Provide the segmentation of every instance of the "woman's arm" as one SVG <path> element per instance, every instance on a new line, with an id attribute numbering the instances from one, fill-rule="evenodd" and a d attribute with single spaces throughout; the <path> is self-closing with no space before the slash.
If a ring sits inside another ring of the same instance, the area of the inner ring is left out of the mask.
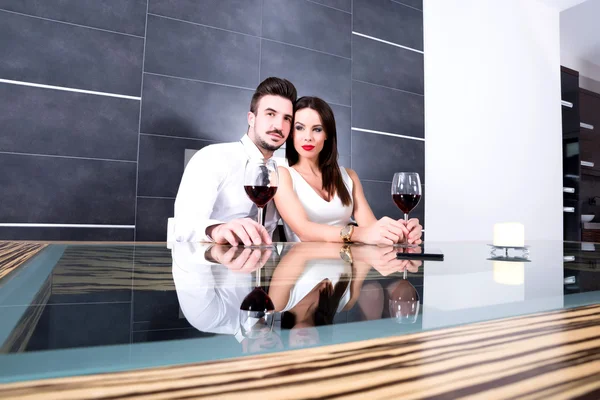
<path id="1" fill-rule="evenodd" d="M 302 204 L 294 191 L 292 179 L 288 169 L 279 166 L 279 186 L 274 199 L 278 212 L 294 233 L 304 242 L 343 242 L 340 233 L 342 227 L 315 223 L 310 221 Z M 392 244 L 398 242 L 398 237 L 403 237 L 403 232 L 407 229 L 403 225 L 389 218 L 383 218 L 377 221 L 373 215 L 363 194 L 361 194 L 365 204 L 375 223 L 361 226 L 355 228 L 352 237 L 352 241 L 368 244 Z"/>
<path id="2" fill-rule="evenodd" d="M 346 168 L 346 170 L 353 182 L 353 188 L 352 193 L 354 205 L 353 215 L 359 226 L 367 227 L 377 222 L 377 219 L 371 209 L 365 196 L 359 177 L 354 170 Z"/>

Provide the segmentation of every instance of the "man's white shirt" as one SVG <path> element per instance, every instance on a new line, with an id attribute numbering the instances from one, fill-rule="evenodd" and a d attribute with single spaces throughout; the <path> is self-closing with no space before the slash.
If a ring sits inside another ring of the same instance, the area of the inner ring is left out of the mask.
<path id="1" fill-rule="evenodd" d="M 213 241 L 206 234 L 206 228 L 213 225 L 225 223 L 235 219 L 248 217 L 256 220 L 258 211 L 256 206 L 248 197 L 244 189 L 244 178 L 245 166 L 248 159 L 260 159 L 264 158 L 260 151 L 248 136 L 244 136 L 239 142 L 216 144 L 205 147 L 196 153 L 189 162 L 184 172 L 175 202 L 174 213 L 174 223 L 175 241 L 184 242 Z M 265 220 L 265 228 L 271 236 L 276 227 L 279 219 L 273 200 L 266 205 Z M 274 158 L 278 165 L 286 164 L 284 160 Z"/>

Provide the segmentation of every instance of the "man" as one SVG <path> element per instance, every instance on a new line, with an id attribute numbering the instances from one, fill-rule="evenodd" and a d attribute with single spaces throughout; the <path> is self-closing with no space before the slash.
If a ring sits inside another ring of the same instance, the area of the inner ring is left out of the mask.
<path id="1" fill-rule="evenodd" d="M 248 125 L 248 132 L 239 142 L 210 145 L 197 152 L 186 167 L 175 202 L 175 214 L 174 229 L 176 241 L 211 241 L 219 244 L 246 245 L 272 244 L 271 236 L 276 227 L 279 216 L 272 202 L 267 205 L 265 215 L 265 227 L 256 222 L 257 208 L 247 196 L 244 190 L 244 169 L 248 159 L 269 159 L 286 141 L 291 129 L 293 116 L 293 106 L 297 97 L 297 92 L 293 84 L 285 79 L 271 77 L 264 80 L 257 88 L 251 100 L 250 111 L 247 115 Z"/>

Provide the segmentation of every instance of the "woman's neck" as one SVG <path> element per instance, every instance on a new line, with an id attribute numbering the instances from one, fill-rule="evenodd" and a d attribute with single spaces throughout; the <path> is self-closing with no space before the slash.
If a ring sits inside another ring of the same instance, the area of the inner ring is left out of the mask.
<path id="1" fill-rule="evenodd" d="M 314 175 L 320 175 L 320 170 L 317 159 L 309 159 L 300 157 L 297 163 L 293 166 L 297 171 L 306 173 L 310 173 Z"/>

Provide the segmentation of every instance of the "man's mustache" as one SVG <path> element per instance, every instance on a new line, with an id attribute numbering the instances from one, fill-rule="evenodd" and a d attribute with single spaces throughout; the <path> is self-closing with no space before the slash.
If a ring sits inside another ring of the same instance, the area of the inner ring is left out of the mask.
<path id="1" fill-rule="evenodd" d="M 281 130 L 275 129 L 276 130 L 272 130 L 265 132 L 268 134 L 274 133 L 278 135 L 282 138 L 283 138 L 283 134 Z"/>

